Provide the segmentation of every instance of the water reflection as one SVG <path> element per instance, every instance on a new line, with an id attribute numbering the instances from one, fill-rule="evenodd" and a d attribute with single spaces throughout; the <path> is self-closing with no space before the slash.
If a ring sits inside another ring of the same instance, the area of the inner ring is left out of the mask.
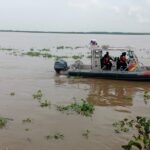
<path id="1" fill-rule="evenodd" d="M 110 80 L 96 79 L 82 79 L 84 78 L 77 79 L 61 77 L 57 76 L 55 79 L 55 84 L 60 85 L 65 84 L 72 85 L 72 84 L 81 89 L 86 90 L 80 87 L 85 87 L 82 85 L 87 85 L 89 92 L 87 96 L 87 101 L 95 105 L 100 106 L 132 106 L 133 104 L 133 100 L 135 96 L 137 93 L 147 91 L 150 89 L 149 86 L 149 84 L 144 82 L 137 82 L 119 81 Z"/>

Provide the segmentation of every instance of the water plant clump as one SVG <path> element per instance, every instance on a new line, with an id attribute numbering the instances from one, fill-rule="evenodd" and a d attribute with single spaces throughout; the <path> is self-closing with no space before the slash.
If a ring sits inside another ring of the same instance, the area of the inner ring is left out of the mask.
<path id="1" fill-rule="evenodd" d="M 0 117 L 0 128 L 3 128 L 7 123 L 7 119 L 2 117 Z"/>
<path id="2" fill-rule="evenodd" d="M 43 95 L 41 90 L 39 90 L 32 95 L 34 99 L 36 99 L 41 100 L 41 99 Z"/>
<path id="3" fill-rule="evenodd" d="M 65 106 L 56 106 L 58 111 L 67 112 L 75 112 L 84 116 L 91 116 L 93 114 L 94 110 L 95 110 L 93 105 L 88 102 L 84 100 L 83 100 L 79 103 L 75 102 L 69 105 Z"/>
<path id="4" fill-rule="evenodd" d="M 90 131 L 87 129 L 83 134 L 82 132 L 82 136 L 86 138 L 89 138 Z"/>
<path id="5" fill-rule="evenodd" d="M 13 96 L 15 95 L 15 92 L 11 92 L 10 95 Z"/>
<path id="6" fill-rule="evenodd" d="M 61 133 L 56 133 L 53 135 L 47 135 L 46 138 L 47 140 L 52 139 L 59 140 L 59 139 L 63 140 L 64 139 L 64 135 Z"/>
<path id="7" fill-rule="evenodd" d="M 144 94 L 144 99 L 146 100 L 150 99 L 150 95 L 148 91 L 145 91 Z"/>
<path id="8" fill-rule="evenodd" d="M 52 55 L 48 53 L 43 53 L 45 54 L 41 54 L 42 56 L 46 58 L 49 58 L 54 57 Z"/>
<path id="9" fill-rule="evenodd" d="M 56 49 L 64 49 L 64 46 L 57 46 Z"/>
<path id="10" fill-rule="evenodd" d="M 33 121 L 29 118 L 27 118 L 21 121 L 24 123 L 31 123 Z"/>
<path id="11" fill-rule="evenodd" d="M 37 57 L 41 55 L 41 53 L 40 52 L 30 51 L 26 53 L 24 54 L 26 55 L 34 57 Z"/>
<path id="12" fill-rule="evenodd" d="M 131 126 L 132 128 L 134 121 L 135 120 L 130 120 L 130 121 L 126 118 L 122 120 L 117 122 L 114 122 L 113 125 L 115 128 L 115 132 L 117 133 L 124 132 L 128 132 Z"/>
<path id="13" fill-rule="evenodd" d="M 128 122 L 129 123 L 128 126 L 131 129 L 136 131 L 136 134 L 134 134 L 127 144 L 122 146 L 123 149 L 126 150 L 133 150 L 133 148 L 135 148 L 141 150 L 150 150 L 150 119 L 144 118 L 146 117 L 137 116 L 135 120 L 130 120 L 126 119 L 122 121 L 124 123 L 121 123 L 123 127 L 125 123 L 126 124 L 126 126 Z"/>
<path id="14" fill-rule="evenodd" d="M 85 56 L 83 55 L 79 55 L 81 56 L 77 55 L 73 55 L 72 58 L 75 59 L 81 59 Z"/>
<path id="15" fill-rule="evenodd" d="M 41 51 L 50 51 L 50 49 L 43 48 Z"/>
<path id="16" fill-rule="evenodd" d="M 51 105 L 51 103 L 49 101 L 45 100 L 43 101 L 38 101 L 40 102 L 40 106 L 43 107 L 47 107 Z"/>

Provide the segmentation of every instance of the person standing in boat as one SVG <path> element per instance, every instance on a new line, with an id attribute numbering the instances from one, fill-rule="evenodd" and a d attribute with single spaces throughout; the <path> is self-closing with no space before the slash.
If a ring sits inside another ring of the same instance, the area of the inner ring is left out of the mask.
<path id="1" fill-rule="evenodd" d="M 119 61 L 120 69 L 123 70 L 127 71 L 128 70 L 127 67 L 127 63 L 126 52 L 123 52 L 121 56 L 120 57 Z"/>
<path id="2" fill-rule="evenodd" d="M 106 53 L 103 58 L 102 61 L 103 65 L 105 68 L 103 69 L 110 70 L 111 70 L 112 64 L 110 60 L 114 60 L 109 56 L 109 52 L 106 52 Z"/>

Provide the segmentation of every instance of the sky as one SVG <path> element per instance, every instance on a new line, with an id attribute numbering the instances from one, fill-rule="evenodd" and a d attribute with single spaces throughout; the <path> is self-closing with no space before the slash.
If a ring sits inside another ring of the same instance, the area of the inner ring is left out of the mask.
<path id="1" fill-rule="evenodd" d="M 88 32 L 96 31 L 119 32 L 150 32 L 150 0 L 0 0 L 0 30 L 27 30 L 50 31 L 61 31 Z"/>

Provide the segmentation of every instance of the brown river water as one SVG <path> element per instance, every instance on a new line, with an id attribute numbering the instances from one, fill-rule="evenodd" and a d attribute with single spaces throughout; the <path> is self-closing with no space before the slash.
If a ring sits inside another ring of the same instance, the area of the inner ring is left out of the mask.
<path id="1" fill-rule="evenodd" d="M 150 110 L 150 100 L 144 100 L 144 91 L 150 91 L 150 84 L 146 82 L 116 81 L 112 80 L 96 79 L 73 78 L 61 75 L 62 76 L 56 75 L 53 69 L 54 59 L 52 58 L 33 57 L 18 55 L 13 55 L 7 51 L 0 51 L 0 116 L 8 118 L 7 126 L 1 129 L 0 130 L 0 150 L 60 150 L 122 150 L 121 145 L 126 144 L 131 136 L 126 133 L 122 134 L 115 134 L 112 124 L 116 121 L 126 118 L 132 119 L 139 115 L 144 116 L 149 118 Z M 56 50 L 55 47 L 63 45 L 66 46 L 87 46 L 90 39 L 94 38 L 98 40 L 100 44 L 108 44 L 112 46 L 134 46 L 137 50 L 137 54 L 142 62 L 150 66 L 150 36 L 105 35 L 90 35 L 44 34 L 16 33 L 0 33 L 0 44 L 1 48 L 14 48 L 18 54 L 31 48 L 48 48 L 52 49 L 52 53 L 66 54 L 80 54 L 85 52 L 80 49 L 76 50 Z M 86 117 L 76 114 L 67 114 L 56 111 L 55 105 L 66 105 L 71 103 L 75 100 L 79 101 L 83 99 L 95 105 L 95 109 L 94 114 L 90 117 Z M 44 95 L 43 98 L 51 102 L 51 106 L 49 107 L 41 108 L 37 100 L 33 99 L 32 94 L 40 89 Z M 53 139 L 48 140 L 44 137 L 57 133 L 58 132 L 64 134 L 64 139 L 55 140 Z M 88 139 L 81 135 L 87 130 L 90 131 Z M 27 118 L 31 118 L 32 122 L 30 123 L 24 123 L 21 121 Z M 12 91 L 16 94 L 13 96 L 9 95 Z M 70 60 L 71 63 L 74 60 Z"/>

